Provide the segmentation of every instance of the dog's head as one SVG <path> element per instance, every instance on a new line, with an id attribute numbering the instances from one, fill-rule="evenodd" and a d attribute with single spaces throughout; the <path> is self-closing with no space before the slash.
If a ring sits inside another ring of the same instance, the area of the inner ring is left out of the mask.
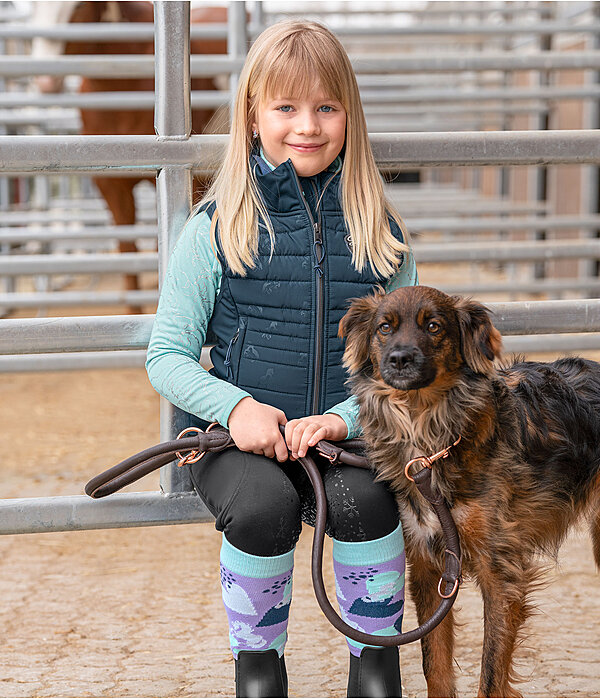
<path id="1" fill-rule="evenodd" d="M 403 390 L 421 389 L 450 377 L 466 366 L 476 373 L 490 376 L 493 372 L 493 360 L 501 353 L 501 336 L 491 323 L 487 309 L 482 305 L 467 299 L 447 295 L 438 290 L 423 286 L 401 288 L 389 294 L 376 294 L 354 300 L 339 325 L 339 335 L 346 338 L 344 364 L 353 376 L 365 372 L 395 388 Z"/>

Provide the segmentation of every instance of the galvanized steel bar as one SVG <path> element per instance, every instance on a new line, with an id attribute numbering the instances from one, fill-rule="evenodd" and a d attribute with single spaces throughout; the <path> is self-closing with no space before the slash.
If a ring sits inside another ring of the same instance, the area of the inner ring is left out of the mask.
<path id="1" fill-rule="evenodd" d="M 119 315 L 113 316 L 12 319 L 0 319 L 0 355 L 5 354 L 115 350 L 142 349 L 146 347 L 150 336 L 154 315 L 148 314 L 136 316 Z M 495 302 L 487 304 L 495 315 L 494 320 L 497 327 L 503 334 L 514 335 L 525 333 L 572 333 L 600 331 L 600 299 L 584 299 L 579 300 L 530 301 L 522 302 Z"/>
<path id="2" fill-rule="evenodd" d="M 499 36 L 532 35 L 569 32 L 581 34 L 600 34 L 600 23 L 576 23 L 566 20 L 549 22 L 498 25 L 490 24 L 479 24 L 475 25 L 443 23 L 419 23 L 403 26 L 399 26 L 384 22 L 378 25 L 352 26 L 333 23 L 329 25 L 335 33 L 341 36 L 367 35 L 372 36 L 421 36 L 425 35 L 444 36 Z M 52 26 L 12 23 L 8 25 L 0 25 L 0 38 L 10 38 L 31 39 L 37 37 L 60 41 L 101 41 L 122 42 L 152 40 L 154 35 L 152 23 L 94 23 L 60 24 Z M 227 34 L 227 25 L 220 23 L 202 25 L 192 25 L 191 32 L 192 38 L 225 38 Z"/>
<path id="3" fill-rule="evenodd" d="M 600 52 L 596 51 L 546 52 L 542 54 L 517 54 L 505 52 L 478 54 L 412 54 L 401 56 L 376 57 L 363 55 L 350 57 L 354 70 L 359 73 L 445 73 L 461 71 L 581 70 L 586 69 L 597 69 L 600 65 Z M 4 56 L 0 68 L 0 75 L 9 78 L 43 75 L 63 76 L 70 75 L 79 75 L 87 77 L 126 77 L 130 78 L 149 77 L 154 76 L 154 57 L 149 55 L 122 56 L 64 56 L 42 59 L 18 56 Z M 243 59 L 234 59 L 217 55 L 191 55 L 191 75 L 195 77 L 239 72 L 243 63 Z"/>
<path id="4" fill-rule="evenodd" d="M 30 39 L 39 37 L 59 41 L 87 41 L 133 42 L 154 40 L 154 24 L 150 22 L 127 22 L 119 23 L 103 22 L 96 23 L 57 24 L 52 26 L 22 23 L 0 24 L 0 38 L 14 38 Z M 212 39 L 223 38 L 227 37 L 227 25 L 223 23 L 196 23 L 191 28 L 191 37 L 195 39 L 211 38 Z"/>
<path id="5" fill-rule="evenodd" d="M 73 227 L 65 225 L 62 229 L 47 227 L 31 226 L 26 228 L 17 226 L 13 227 L 5 226 L 0 226 L 0 243 L 23 243 L 30 242 L 49 243 L 57 241 L 94 241 L 103 239 L 120 240 L 145 239 L 157 239 L 157 229 L 156 225 L 135 224 L 118 226 L 112 225 L 103 225 L 88 227 L 77 226 Z"/>
<path id="6" fill-rule="evenodd" d="M 53 352 L 106 351 L 143 349 L 147 347 L 154 318 L 154 315 L 117 315 L 113 316 L 97 316 L 19 319 L 0 319 L 0 354 L 28 354 Z"/>
<path id="7" fill-rule="evenodd" d="M 12 78 L 42 75 L 62 76 L 75 75 L 86 77 L 95 77 L 148 78 L 154 76 L 154 55 L 126 55 L 100 56 L 82 55 L 84 56 L 62 56 L 50 58 L 40 58 L 17 56 L 3 56 L 0 65 L 0 76 Z M 209 77 L 222 73 L 230 73 L 240 70 L 241 61 L 233 61 L 226 56 L 216 55 L 191 56 L 192 75 Z"/>
<path id="8" fill-rule="evenodd" d="M 71 291 L 37 292 L 32 293 L 22 292 L 0 293 L 0 308 L 21 309 L 26 308 L 30 309 L 44 307 L 62 308 L 67 307 L 82 306 L 131 305 L 155 305 L 159 296 L 156 290 L 112 290 L 110 291 Z"/>
<path id="9" fill-rule="evenodd" d="M 190 2 L 168 2 L 160 0 L 155 2 L 155 39 L 157 60 L 155 122 L 158 139 L 165 142 L 188 141 L 191 130 L 190 79 L 189 70 L 190 38 Z M 192 180 L 190 167 L 167 165 L 159 170 L 157 181 L 158 239 L 159 251 L 158 255 L 159 285 L 162 283 L 172 249 L 190 213 L 192 198 Z M 165 441 L 174 439 L 189 422 L 185 413 L 161 397 L 160 402 L 160 440 Z M 193 491 L 193 487 L 187 470 L 181 470 L 173 464 L 161 468 L 160 483 L 163 492 L 170 493 Z"/>
<path id="10" fill-rule="evenodd" d="M 159 139 L 164 138 L 171 140 L 188 138 L 191 132 L 190 79 L 190 3 L 186 2 L 157 0 L 154 4 L 155 26 L 155 90 L 156 94 L 155 129 Z"/>
<path id="11" fill-rule="evenodd" d="M 512 336 L 503 338 L 503 345 L 505 353 L 514 353 L 573 352 L 594 351 L 600 349 L 600 333 L 571 333 L 569 334 L 535 335 Z"/>
<path id="12" fill-rule="evenodd" d="M 246 31 L 246 7 L 244 1 L 235 0 L 228 3 L 228 34 L 227 47 L 229 57 L 233 60 L 244 60 L 246 56 L 248 39 Z M 233 114 L 233 103 L 236 94 L 239 72 L 238 71 L 230 75 L 229 87 L 231 106 L 230 113 Z"/>
<path id="13" fill-rule="evenodd" d="M 156 253 L 142 252 L 140 253 L 100 254 L 67 254 L 13 255 L 0 257 L 0 274 L 11 276 L 38 274 L 48 275 L 53 274 L 124 273 L 137 273 L 157 270 L 158 258 Z"/>
<path id="14" fill-rule="evenodd" d="M 475 241 L 432 243 L 416 243 L 413 247 L 417 263 L 483 262 L 491 261 L 496 262 L 506 262 L 511 261 L 518 262 L 586 258 L 600 258 L 600 239 L 563 239 L 561 240 L 526 241 L 499 242 Z"/>
<path id="15" fill-rule="evenodd" d="M 223 153 L 228 136 L 223 135 L 201 135 L 182 141 L 164 141 L 152 136 L 0 136 L 0 173 L 69 172 L 115 174 L 150 174 L 169 165 L 192 165 L 194 171 L 210 172 Z M 557 130 L 544 132 L 525 131 L 497 132 L 378 133 L 369 135 L 378 166 L 384 169 L 420 166 L 474 165 L 533 165 L 567 163 L 576 164 L 600 162 L 600 132 L 596 130 Z"/>
<path id="16" fill-rule="evenodd" d="M 508 218 L 490 217 L 446 218 L 442 215 L 423 218 L 404 217 L 404 221 L 411 231 L 430 230 L 437 230 L 445 232 L 486 232 L 498 230 L 506 231 L 527 230 L 538 230 L 542 229 L 550 231 L 573 229 L 591 230 L 600 229 L 600 215 L 569 215 L 530 217 L 512 217 Z"/>
<path id="17" fill-rule="evenodd" d="M 195 494 L 164 495 L 158 492 L 147 492 L 115 494 L 98 501 L 85 496 L 67 496 L 40 498 L 0 499 L 0 535 L 130 527 L 140 527 L 155 525 L 198 523 L 212 521 L 213 517 Z M 89 476 L 94 476 L 91 468 Z"/>
<path id="18" fill-rule="evenodd" d="M 155 93 L 152 91 L 124 92 L 101 92 L 77 94 L 59 93 L 55 94 L 5 93 L 0 94 L 0 108 L 49 107 L 89 108 L 103 110 L 112 110 L 117 108 L 128 109 L 152 109 L 155 104 Z M 191 92 L 192 108 L 217 108 L 228 103 L 230 96 L 229 91 L 211 90 Z M 48 120 L 54 119 L 54 114 L 48 113 Z"/>
<path id="19" fill-rule="evenodd" d="M 64 371 L 96 369 L 107 369 L 140 368 L 144 366 L 146 355 L 146 350 L 129 350 L 127 351 L 56 353 L 25 355 L 0 355 L 0 373 L 29 372 Z"/>

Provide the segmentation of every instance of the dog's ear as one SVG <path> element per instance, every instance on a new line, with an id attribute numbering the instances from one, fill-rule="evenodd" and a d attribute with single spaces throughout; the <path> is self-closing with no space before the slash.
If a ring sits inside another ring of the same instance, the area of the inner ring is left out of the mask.
<path id="1" fill-rule="evenodd" d="M 351 373 L 357 373 L 370 359 L 370 347 L 373 321 L 383 294 L 376 294 L 352 300 L 351 306 L 341 320 L 338 329 L 338 336 L 347 339 L 343 359 L 344 366 L 348 368 Z"/>
<path id="2" fill-rule="evenodd" d="M 453 297 L 461 334 L 461 348 L 464 359 L 469 367 L 478 374 L 491 375 L 493 371 L 493 360 L 501 356 L 502 346 L 501 333 L 492 325 L 489 315 L 489 310 L 484 306 L 476 302 L 459 297 Z"/>

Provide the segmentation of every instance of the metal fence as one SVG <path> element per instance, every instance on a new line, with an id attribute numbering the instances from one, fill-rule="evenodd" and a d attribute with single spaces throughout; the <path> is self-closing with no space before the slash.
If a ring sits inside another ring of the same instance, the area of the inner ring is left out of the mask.
<path id="1" fill-rule="evenodd" d="M 0 173 L 140 173 L 157 174 L 158 254 L 138 253 L 135 262 L 122 255 L 123 265 L 156 266 L 163 275 L 173 243 L 191 209 L 192 173 L 207 171 L 224 147 L 224 136 L 190 136 L 189 57 L 190 15 L 189 2 L 155 2 L 156 136 L 122 137 L 38 136 L 0 136 Z M 371 138 L 376 159 L 383 171 L 424 168 L 573 164 L 597 167 L 600 163 L 600 139 L 596 129 L 572 131 L 558 130 L 537 131 L 374 133 Z M 5 319 L 0 322 L 0 370 L 84 366 L 110 366 L 112 362 L 141 363 L 154 318 L 150 314 L 64 318 Z M 0 534 L 200 522 L 211 517 L 193 493 L 186 473 L 171 465 L 161 471 L 161 491 L 115 495 L 98 502 L 82 496 L 0 500 Z M 588 347 L 600 347 L 600 299 L 490 303 L 498 329 L 507 337 L 508 349 L 535 345 L 536 338 L 542 338 L 545 349 L 562 345 L 566 337 Z M 387 70 L 417 71 L 547 69 L 555 66 L 600 69 L 600 51 L 583 51 L 568 55 L 516 56 L 495 55 L 440 58 L 429 56 L 356 61 L 356 66 L 366 73 Z M 585 240 L 574 243 L 528 241 L 502 248 L 487 242 L 456 244 L 456 259 L 498 261 L 499 250 L 505 250 L 503 260 L 546 260 L 552 256 L 600 259 L 599 241 Z M 239 1 L 229 5 L 229 21 L 235 46 L 229 57 L 207 57 L 201 66 L 192 59 L 192 69 L 202 73 L 240 67 L 246 7 Z M 161 440 L 172 439 L 185 426 L 180 410 L 161 400 Z M 0 274 L 11 274 L 18 269 L 36 274 L 46 272 L 42 258 L 12 256 Z M 420 260 L 447 261 L 455 244 L 433 245 L 417 242 L 414 247 Z M 127 70 L 147 75 L 152 69 L 152 61 L 132 59 Z M 2 67 L 4 74 L 22 74 L 32 68 L 13 60 Z M 99 269 L 106 263 L 101 254 L 86 256 L 87 263 Z M 67 58 L 53 65 L 57 71 L 73 70 Z M 100 70 L 92 59 L 79 66 L 85 71 Z M 595 216 L 582 224 L 594 232 L 598 223 Z M 104 61 L 103 72 L 124 61 Z M 549 216 L 549 226 L 571 225 Z M 66 273 L 72 269 L 65 257 L 61 270 Z M 530 219 L 520 228 L 537 228 Z M 518 225 L 508 219 L 503 229 Z M 62 262 L 55 254 L 52 265 Z M 82 269 L 78 259 L 74 269 Z"/>

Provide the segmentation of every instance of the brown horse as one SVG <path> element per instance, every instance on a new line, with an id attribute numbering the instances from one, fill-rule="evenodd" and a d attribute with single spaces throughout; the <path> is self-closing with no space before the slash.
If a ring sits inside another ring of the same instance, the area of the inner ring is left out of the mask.
<path id="1" fill-rule="evenodd" d="M 56 11 L 61 4 L 62 16 L 54 15 L 53 22 L 93 23 L 105 21 L 132 22 L 153 22 L 153 7 L 151 2 L 127 0 L 115 2 L 91 1 L 79 2 L 51 3 Z M 154 134 L 154 112 L 150 109 L 105 109 L 81 108 L 82 135 L 131 135 Z M 111 212 L 115 225 L 130 225 L 136 222 L 135 203 L 133 189 L 139 182 L 151 178 L 131 176 L 127 177 L 97 177 L 93 178 Z M 69 41 L 64 46 L 63 53 L 74 55 L 154 54 L 154 41 L 139 41 L 125 42 L 97 41 L 89 42 Z M 129 92 L 154 90 L 154 78 L 93 78 L 83 77 L 79 92 L 86 93 L 122 91 Z M 193 10 L 191 21 L 195 23 L 227 22 L 227 9 L 222 7 L 204 7 Z M 227 54 L 227 39 L 202 39 L 191 42 L 191 53 L 212 54 Z M 192 132 L 203 133 L 215 115 L 215 109 L 195 109 L 192 113 Z M 218 90 L 214 78 L 204 77 L 192 79 L 191 90 Z M 59 86 L 56 81 L 46 79 L 37 82 L 41 89 L 47 92 L 56 90 Z M 125 275 L 125 287 L 129 290 L 139 289 L 137 274 Z M 136 252 L 136 241 L 120 241 L 119 252 Z M 196 195 L 201 193 L 206 183 L 198 181 L 195 188 Z M 141 307 L 129 307 L 129 313 L 141 313 Z"/>

